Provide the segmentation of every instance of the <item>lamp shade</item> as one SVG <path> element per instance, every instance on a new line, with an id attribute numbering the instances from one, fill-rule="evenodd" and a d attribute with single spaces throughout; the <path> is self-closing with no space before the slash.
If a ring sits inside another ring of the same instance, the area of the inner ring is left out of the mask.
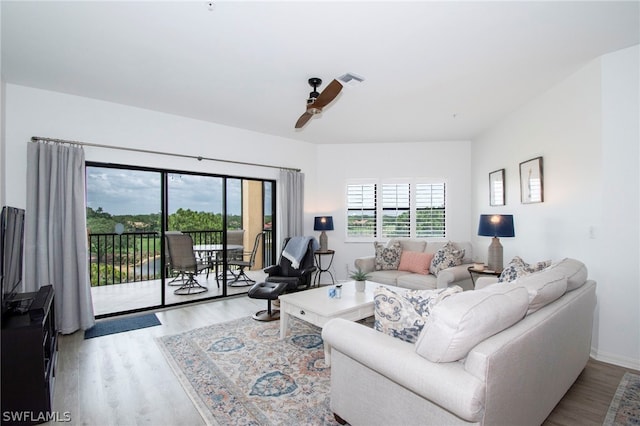
<path id="1" fill-rule="evenodd" d="M 332 216 L 318 216 L 320 217 L 315 217 L 314 224 L 314 230 L 317 231 L 330 231 L 334 230 L 333 220 Z"/>
<path id="2" fill-rule="evenodd" d="M 478 236 L 503 237 L 513 237 L 515 236 L 513 220 L 513 215 L 480 215 L 478 231 Z"/>

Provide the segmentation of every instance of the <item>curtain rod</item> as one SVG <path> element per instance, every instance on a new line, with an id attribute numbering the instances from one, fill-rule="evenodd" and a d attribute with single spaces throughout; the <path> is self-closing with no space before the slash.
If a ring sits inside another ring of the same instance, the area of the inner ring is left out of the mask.
<path id="1" fill-rule="evenodd" d="M 155 151 L 136 148 L 122 147 L 84 142 L 52 138 L 48 138 L 33 136 L 31 138 L 31 142 L 43 141 L 67 144 L 74 144 L 84 146 L 131 151 L 145 153 L 195 159 L 199 161 L 205 160 L 243 165 L 270 168 L 300 172 L 302 169 L 277 166 L 255 163 L 239 161 L 219 159 L 207 157 L 198 156 L 183 154 Z"/>

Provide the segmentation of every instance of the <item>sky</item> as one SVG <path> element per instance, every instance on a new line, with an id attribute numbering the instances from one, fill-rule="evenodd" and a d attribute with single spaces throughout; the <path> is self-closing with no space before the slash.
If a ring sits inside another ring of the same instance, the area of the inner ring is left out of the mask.
<path id="1" fill-rule="evenodd" d="M 157 213 L 161 212 L 161 172 L 120 169 L 100 167 L 87 167 L 86 177 L 87 193 L 87 206 L 95 210 L 102 206 L 103 211 L 116 215 L 141 214 Z M 193 175 L 170 173 L 168 177 L 168 200 L 169 214 L 174 213 L 178 208 L 217 213 L 222 212 L 222 187 L 223 179 L 219 177 Z M 227 178 L 228 188 L 229 214 L 237 215 L 241 214 L 241 179 Z M 268 184 L 265 196 L 268 202 L 267 209 L 269 211 L 271 196 Z"/>

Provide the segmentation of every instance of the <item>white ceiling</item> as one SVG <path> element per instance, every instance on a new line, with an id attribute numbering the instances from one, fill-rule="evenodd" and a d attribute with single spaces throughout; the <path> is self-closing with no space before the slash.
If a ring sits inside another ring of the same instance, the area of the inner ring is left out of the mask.
<path id="1" fill-rule="evenodd" d="M 151 2 L 39 1 L 3 1 L 2 6 L 2 72 L 5 82 L 24 85 L 140 107 L 314 143 L 392 142 L 473 139 L 506 115 L 600 55 L 640 43 L 640 2 L 584 2 L 562 1 L 535 2 L 331 1 L 216 1 L 211 11 L 206 1 Z M 325 84 L 348 71 L 366 78 L 358 87 L 346 87 L 337 99 L 300 131 L 293 127 L 304 110 L 309 91 L 308 77 L 321 77 Z"/>

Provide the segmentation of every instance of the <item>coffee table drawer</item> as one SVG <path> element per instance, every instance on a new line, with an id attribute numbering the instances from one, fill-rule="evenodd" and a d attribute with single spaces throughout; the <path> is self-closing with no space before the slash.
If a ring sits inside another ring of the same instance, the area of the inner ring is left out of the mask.
<path id="1" fill-rule="evenodd" d="M 318 324 L 319 318 L 318 314 L 304 309 L 297 306 L 287 305 L 284 309 L 286 313 L 293 316 L 315 325 L 320 325 Z"/>

